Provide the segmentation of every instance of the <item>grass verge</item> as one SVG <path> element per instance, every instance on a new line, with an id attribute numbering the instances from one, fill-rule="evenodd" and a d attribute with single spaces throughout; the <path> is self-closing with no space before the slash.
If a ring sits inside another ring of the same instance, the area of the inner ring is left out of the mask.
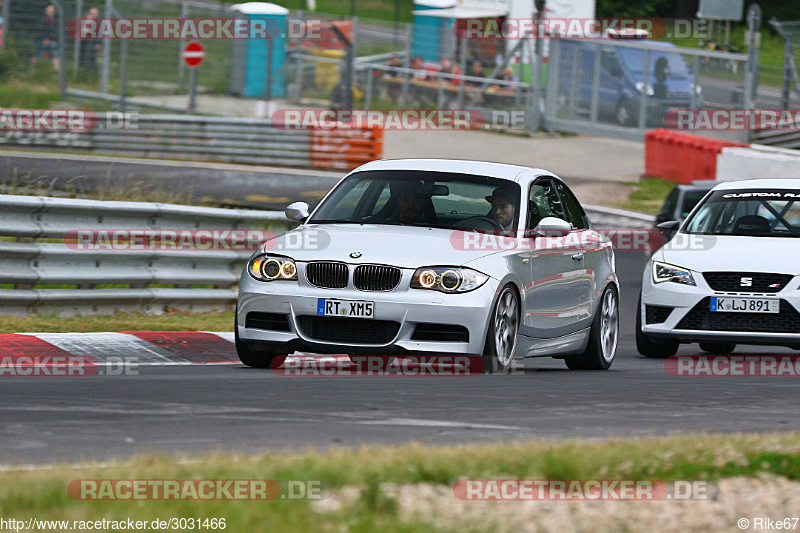
<path id="1" fill-rule="evenodd" d="M 118 331 L 233 331 L 234 312 L 193 313 L 176 310 L 170 310 L 161 315 L 149 315 L 137 313 L 119 313 L 115 315 L 103 316 L 99 315 L 72 317 L 61 317 L 51 314 L 46 314 L 28 317 L 8 316 L 0 316 L 0 333 L 59 332 L 95 332 Z"/>
<path id="2" fill-rule="evenodd" d="M 673 182 L 659 178 L 645 177 L 638 182 L 634 182 L 626 184 L 633 187 L 626 200 L 612 203 L 613 207 L 623 208 L 648 214 L 657 214 L 660 210 L 668 194 L 676 184 Z"/>
<path id="3" fill-rule="evenodd" d="M 34 516 L 45 520 L 149 520 L 179 517 L 225 518 L 227 531 L 283 530 L 360 531 L 413 531 L 438 529 L 414 516 L 398 516 L 399 502 L 394 500 L 384 484 L 410 484 L 412 489 L 429 483 L 441 488 L 441 503 L 458 503 L 452 493 L 452 483 L 462 478 L 579 479 L 717 480 L 735 477 L 800 480 L 800 433 L 775 433 L 759 435 L 692 435 L 653 439 L 616 439 L 600 441 L 543 441 L 438 447 L 415 444 L 393 447 L 371 447 L 290 453 L 271 453 L 255 456 L 220 454 L 177 459 L 160 456 L 142 456 L 108 467 L 85 467 L 55 466 L 51 469 L 34 471 L 8 471 L 0 473 L 0 508 L 5 518 Z M 336 500 L 347 492 L 356 494 L 338 505 L 321 507 L 320 502 L 298 501 L 75 501 L 67 493 L 67 484 L 74 479 L 235 479 L 322 480 Z M 488 511 L 495 503 L 466 503 Z M 465 530 L 480 530 L 475 524 Z"/>

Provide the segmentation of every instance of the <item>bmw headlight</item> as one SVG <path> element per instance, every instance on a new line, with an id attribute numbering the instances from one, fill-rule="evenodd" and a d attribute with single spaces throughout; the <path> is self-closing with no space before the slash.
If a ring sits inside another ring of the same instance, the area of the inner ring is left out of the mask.
<path id="1" fill-rule="evenodd" d="M 652 267 L 653 277 L 654 283 L 671 282 L 693 286 L 697 285 L 696 284 L 691 273 L 688 269 L 665 263 L 654 261 Z"/>
<path id="2" fill-rule="evenodd" d="M 258 255 L 249 261 L 247 268 L 250 276 L 259 281 L 290 280 L 297 280 L 297 269 L 294 260 L 286 257 L 267 255 Z"/>
<path id="3" fill-rule="evenodd" d="M 489 279 L 489 276 L 468 268 L 450 267 L 424 267 L 416 270 L 412 278 L 411 284 L 411 288 L 434 290 L 446 293 L 462 293 L 471 291 L 480 287 Z"/>

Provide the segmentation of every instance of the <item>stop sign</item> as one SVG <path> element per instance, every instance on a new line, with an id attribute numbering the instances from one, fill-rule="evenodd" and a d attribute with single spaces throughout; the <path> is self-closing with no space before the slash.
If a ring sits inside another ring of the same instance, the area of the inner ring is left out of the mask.
<path id="1" fill-rule="evenodd" d="M 183 60 L 188 67 L 198 67 L 203 62 L 205 55 L 205 50 L 202 44 L 196 41 L 192 41 L 185 46 L 182 53 Z"/>

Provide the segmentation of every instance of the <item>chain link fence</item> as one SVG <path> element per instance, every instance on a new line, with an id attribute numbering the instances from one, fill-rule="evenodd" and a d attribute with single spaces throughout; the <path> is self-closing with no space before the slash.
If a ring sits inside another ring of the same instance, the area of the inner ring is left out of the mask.
<path id="1" fill-rule="evenodd" d="M 780 79 L 783 86 L 763 84 L 757 91 L 747 91 L 748 60 L 745 54 L 675 47 L 666 43 L 610 40 L 585 41 L 552 39 L 546 42 L 547 60 L 539 66 L 532 41 L 507 54 L 504 41 L 458 39 L 458 33 L 443 19 L 428 27 L 292 10 L 287 16 L 289 30 L 280 45 L 282 52 L 274 65 L 258 66 L 266 78 L 257 89 L 243 90 L 241 74 L 254 69 L 240 49 L 246 41 L 203 39 L 206 55 L 197 75 L 199 95 L 280 100 L 281 105 L 338 108 L 348 104 L 357 109 L 470 109 L 525 113 L 525 127 L 641 139 L 646 129 L 662 126 L 665 113 L 672 109 L 744 109 L 749 106 L 770 109 L 800 107 L 796 57 L 800 52 L 800 22 L 771 23 L 787 42 L 786 63 L 780 73 L 762 66 L 759 76 L 762 80 Z M 55 83 L 63 71 L 72 101 L 80 97 L 102 97 L 101 109 L 135 108 L 144 105 L 170 112 L 187 110 L 189 97 L 189 70 L 182 62 L 180 53 L 187 41 L 150 39 L 93 41 L 74 39 L 63 30 L 69 20 L 90 16 L 105 18 L 233 18 L 242 16 L 229 5 L 214 1 L 184 0 L 3 0 L 4 27 L 1 42 L 17 56 L 16 67 L 42 74 L 42 83 Z M 216 113 L 226 113 L 230 107 L 219 106 Z M 420 39 L 420 31 L 437 38 Z M 0 55 L 0 70 L 7 55 Z"/>
<path id="2" fill-rule="evenodd" d="M 746 55 L 676 47 L 668 43 L 604 41 L 552 40 L 550 49 L 546 96 L 545 127 L 554 130 L 606 135 L 640 140 L 647 129 L 665 126 L 664 117 L 672 109 L 744 109 L 748 98 L 745 85 Z"/>

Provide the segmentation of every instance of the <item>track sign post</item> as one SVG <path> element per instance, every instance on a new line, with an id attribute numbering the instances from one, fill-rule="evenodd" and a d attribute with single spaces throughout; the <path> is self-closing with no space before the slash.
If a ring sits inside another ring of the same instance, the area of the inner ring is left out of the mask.
<path id="1" fill-rule="evenodd" d="M 187 43 L 182 52 L 181 56 L 184 62 L 190 69 L 190 88 L 189 103 L 187 111 L 190 114 L 194 112 L 195 106 L 197 86 L 197 70 L 204 60 L 205 56 L 205 50 L 202 44 L 197 41 L 192 41 Z"/>

